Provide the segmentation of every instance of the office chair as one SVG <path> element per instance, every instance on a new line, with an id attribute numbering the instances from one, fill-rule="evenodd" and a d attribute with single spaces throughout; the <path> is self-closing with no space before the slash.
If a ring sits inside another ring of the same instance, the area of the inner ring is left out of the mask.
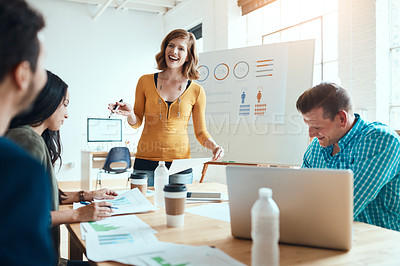
<path id="1" fill-rule="evenodd" d="M 131 158 L 129 149 L 126 147 L 113 147 L 109 152 L 106 158 L 106 160 L 103 167 L 99 171 L 97 175 L 96 186 L 96 190 L 98 184 L 101 189 L 101 174 L 104 173 L 111 173 L 118 174 L 128 172 L 131 167 Z"/>

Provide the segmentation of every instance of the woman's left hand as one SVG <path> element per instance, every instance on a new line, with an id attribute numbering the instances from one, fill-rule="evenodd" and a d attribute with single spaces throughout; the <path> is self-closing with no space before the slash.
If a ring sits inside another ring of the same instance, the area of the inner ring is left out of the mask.
<path id="1" fill-rule="evenodd" d="M 118 195 L 115 191 L 108 189 L 104 188 L 99 190 L 93 191 L 90 192 L 94 200 L 95 199 L 100 199 L 98 200 L 105 199 L 113 199 Z"/>
<path id="2" fill-rule="evenodd" d="M 212 161 L 215 161 L 221 159 L 224 155 L 224 149 L 220 146 L 218 146 L 214 148 L 213 151 L 212 150 L 214 157 L 213 155 Z"/>

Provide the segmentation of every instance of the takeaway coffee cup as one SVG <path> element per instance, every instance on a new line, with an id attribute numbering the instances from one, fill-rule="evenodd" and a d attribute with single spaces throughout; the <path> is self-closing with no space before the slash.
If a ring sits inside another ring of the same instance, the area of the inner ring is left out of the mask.
<path id="1" fill-rule="evenodd" d="M 184 215 L 186 199 L 187 190 L 185 184 L 169 184 L 164 186 L 165 207 L 167 220 L 167 226 L 174 227 L 179 227 L 184 225 Z"/>
<path id="2" fill-rule="evenodd" d="M 146 173 L 136 172 L 137 173 L 132 173 L 130 177 L 130 185 L 131 189 L 136 188 L 137 188 L 141 191 L 143 195 L 146 195 L 147 191 L 147 175 Z"/>

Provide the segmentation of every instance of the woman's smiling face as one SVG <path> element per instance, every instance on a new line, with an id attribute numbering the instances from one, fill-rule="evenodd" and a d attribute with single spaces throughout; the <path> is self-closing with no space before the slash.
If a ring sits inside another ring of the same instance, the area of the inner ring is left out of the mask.
<path id="1" fill-rule="evenodd" d="M 187 48 L 187 40 L 186 40 L 182 38 L 178 38 L 171 40 L 168 44 L 165 51 L 165 58 L 168 68 L 181 68 L 183 65 L 187 60 L 188 53 Z"/>

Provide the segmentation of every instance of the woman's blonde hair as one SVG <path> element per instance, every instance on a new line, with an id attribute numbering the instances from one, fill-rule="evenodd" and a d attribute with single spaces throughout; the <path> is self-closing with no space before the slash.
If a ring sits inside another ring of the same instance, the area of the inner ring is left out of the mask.
<path id="1" fill-rule="evenodd" d="M 198 60 L 198 56 L 196 48 L 196 43 L 195 38 L 193 34 L 182 29 L 175 29 L 168 34 L 164 39 L 161 44 L 160 51 L 155 57 L 157 64 L 157 68 L 160 70 L 166 70 L 168 67 L 165 58 L 165 51 L 170 41 L 178 38 L 187 40 L 187 62 L 185 62 L 182 68 L 182 73 L 185 78 L 193 80 L 196 80 L 200 78 L 200 75 L 197 69 Z"/>

